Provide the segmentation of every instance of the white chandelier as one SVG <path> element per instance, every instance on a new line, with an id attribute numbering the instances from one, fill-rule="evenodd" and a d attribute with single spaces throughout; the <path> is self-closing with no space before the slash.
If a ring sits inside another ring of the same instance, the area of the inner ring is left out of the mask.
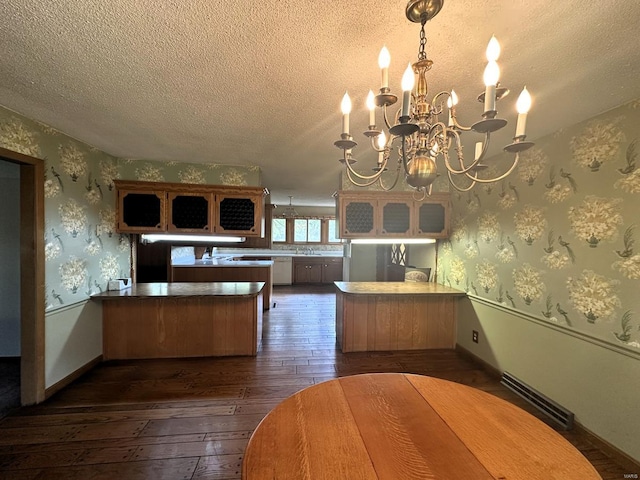
<path id="1" fill-rule="evenodd" d="M 342 101 L 342 138 L 333 144 L 344 151 L 340 161 L 344 164 L 347 177 L 352 184 L 363 188 L 378 183 L 383 190 L 389 190 L 395 187 L 403 170 L 407 184 L 424 195 L 431 194 L 432 185 L 437 176 L 437 159 L 442 157 L 451 185 L 459 191 L 469 191 L 477 183 L 492 183 L 507 177 L 517 166 L 520 153 L 533 146 L 532 142 L 525 141 L 526 116 L 531 104 L 531 98 L 525 86 L 517 101 L 518 116 L 515 135 L 512 143 L 504 147 L 505 151 L 515 154 L 512 164 L 501 174 L 492 178 L 485 178 L 477 174 L 488 167 L 482 163 L 488 150 L 491 133 L 503 128 L 508 122 L 497 117 L 496 102 L 508 94 L 509 90 L 499 85 L 500 70 L 497 61 L 500 54 L 500 45 L 494 36 L 489 42 L 486 52 L 488 62 L 484 72 L 485 90 L 477 99 L 485 105 L 481 120 L 469 127 L 459 124 L 456 117 L 457 96 L 453 90 L 440 92 L 429 103 L 426 74 L 434 63 L 425 56 L 426 37 L 424 28 L 427 21 L 436 16 L 442 8 L 444 0 L 410 0 L 406 8 L 406 16 L 412 22 L 421 24 L 418 60 L 413 65 L 409 64 L 402 78 L 402 106 L 393 117 L 394 125 L 389 122 L 389 108 L 399 100 L 390 90 L 388 79 L 390 56 L 386 46 L 382 48 L 378 59 L 382 74 L 382 84 L 377 96 L 370 90 L 367 99 L 367 106 L 369 110 L 369 127 L 363 134 L 370 139 L 372 147 L 378 154 L 377 164 L 372 175 L 359 174 L 353 167 L 352 149 L 357 146 L 349 131 L 349 116 L 351 109 L 351 100 L 346 92 Z M 461 133 L 470 130 L 484 135 L 484 141 L 476 143 L 473 162 L 465 162 L 461 142 Z M 390 184 L 385 184 L 382 177 L 387 168 L 396 139 L 398 157 L 395 173 Z M 375 106 L 382 108 L 384 124 L 388 133 L 376 127 Z M 455 182 L 460 178 L 466 178 L 461 186 Z M 448 114 L 444 122 L 438 116 Z"/>

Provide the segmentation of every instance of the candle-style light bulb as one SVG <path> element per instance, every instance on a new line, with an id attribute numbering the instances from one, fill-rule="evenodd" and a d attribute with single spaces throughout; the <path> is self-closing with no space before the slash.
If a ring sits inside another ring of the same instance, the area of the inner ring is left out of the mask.
<path id="1" fill-rule="evenodd" d="M 530 94 L 525 86 L 522 91 L 518 99 L 516 104 L 516 108 L 519 114 L 527 114 L 530 109 L 532 101 Z"/>
<path id="2" fill-rule="evenodd" d="M 369 90 L 368 97 L 367 95 L 366 105 L 369 111 L 369 125 L 371 128 L 375 127 L 375 106 L 374 95 L 372 91 L 373 90 Z"/>
<path id="3" fill-rule="evenodd" d="M 381 50 L 379 54 L 378 61 L 379 67 L 382 73 L 382 83 L 381 88 L 384 89 L 388 88 L 389 83 L 388 78 L 388 71 L 390 63 L 390 54 L 385 44 Z"/>
<path id="4" fill-rule="evenodd" d="M 450 98 L 452 102 L 452 106 L 456 106 L 458 104 L 459 100 L 457 95 L 455 91 L 453 90 L 451 90 L 451 94 Z"/>
<path id="5" fill-rule="evenodd" d="M 485 86 L 496 85 L 499 79 L 500 71 L 498 64 L 494 61 L 489 61 L 484 71 L 483 79 L 485 84 Z"/>
<path id="6" fill-rule="evenodd" d="M 516 104 L 516 108 L 518 112 L 518 117 L 516 127 L 516 137 L 524 136 L 525 134 L 527 114 L 531 106 L 532 101 L 531 96 L 525 86 L 518 99 Z"/>
<path id="7" fill-rule="evenodd" d="M 487 46 L 486 55 L 487 61 L 497 61 L 501 52 L 501 47 L 495 36 L 492 36 Z"/>
<path id="8" fill-rule="evenodd" d="M 402 111 L 401 116 L 405 117 L 409 116 L 410 105 L 411 97 L 411 91 L 413 90 L 415 82 L 414 73 L 410 63 L 409 63 L 403 75 L 401 84 L 403 92 L 403 100 Z"/>
<path id="9" fill-rule="evenodd" d="M 454 108 L 457 104 L 458 103 L 458 99 L 457 95 L 454 90 L 451 90 L 451 93 L 447 101 L 447 106 L 449 110 L 448 115 L 448 126 L 453 128 L 454 124 L 453 118 L 454 114 Z"/>
<path id="10" fill-rule="evenodd" d="M 496 88 L 500 74 L 500 70 L 497 62 L 492 60 L 493 61 L 489 61 L 485 69 L 483 77 L 486 88 L 485 91 L 484 108 L 485 112 L 494 111 L 496 110 Z"/>
<path id="11" fill-rule="evenodd" d="M 378 164 L 380 165 L 383 163 L 384 159 L 384 155 L 385 151 L 384 151 L 386 144 L 386 136 L 384 132 L 384 131 L 378 135 L 377 140 L 377 144 L 379 152 L 378 153 Z"/>
<path id="12" fill-rule="evenodd" d="M 343 116 L 342 121 L 342 133 L 349 135 L 349 115 L 352 107 L 351 100 L 347 92 L 346 92 L 342 100 L 341 104 L 341 108 Z"/>
<path id="13" fill-rule="evenodd" d="M 501 49 L 500 45 L 495 36 L 492 36 L 487 46 L 486 52 L 486 56 L 488 63 L 484 72 L 485 94 L 484 109 L 485 113 L 487 112 L 496 110 L 496 89 L 500 73 L 497 61 L 500 55 Z"/>
<path id="14" fill-rule="evenodd" d="M 478 160 L 481 156 L 483 148 L 483 142 L 476 142 L 475 147 L 475 153 L 474 160 Z"/>

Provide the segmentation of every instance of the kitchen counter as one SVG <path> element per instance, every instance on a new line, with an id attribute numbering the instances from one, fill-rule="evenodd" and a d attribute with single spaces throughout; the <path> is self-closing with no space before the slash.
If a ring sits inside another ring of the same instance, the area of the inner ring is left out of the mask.
<path id="1" fill-rule="evenodd" d="M 264 310 L 269 309 L 271 301 L 272 289 L 272 274 L 273 260 L 237 260 L 205 259 L 195 259 L 191 257 L 184 257 L 173 260 L 170 271 L 170 282 L 264 282 L 264 287 L 262 291 Z"/>
<path id="2" fill-rule="evenodd" d="M 103 359 L 176 358 L 189 357 L 247 355 L 256 355 L 262 338 L 263 292 L 265 282 L 219 282 L 191 283 L 161 283 L 135 284 L 126 290 L 104 292 L 91 296 L 93 300 L 102 301 L 103 343 Z"/>
<path id="3" fill-rule="evenodd" d="M 412 350 L 454 348 L 456 341 L 457 300 L 466 297 L 465 292 L 431 282 L 335 282 L 336 290 L 336 336 L 342 352 Z"/>
<path id="4" fill-rule="evenodd" d="M 306 253 L 303 251 L 290 250 L 244 249 L 219 249 L 217 254 L 216 252 L 213 257 L 241 257 L 245 258 L 254 257 L 344 257 L 342 250 L 314 250 L 314 253 Z"/>
<path id="5" fill-rule="evenodd" d="M 343 293 L 357 295 L 429 295 L 466 296 L 465 292 L 433 282 L 335 282 L 336 287 Z"/>
<path id="6" fill-rule="evenodd" d="M 273 261 L 269 260 L 231 260 L 212 258 L 214 259 L 202 259 L 178 258 L 172 262 L 172 267 L 232 267 L 236 268 L 247 267 L 268 267 L 273 265 Z"/>
<path id="7" fill-rule="evenodd" d="M 143 283 L 135 284 L 128 288 L 117 291 L 107 291 L 92 295 L 92 298 L 98 300 L 109 300 L 127 298 L 153 298 L 219 296 L 219 297 L 232 296 L 254 296 L 260 292 L 264 286 L 264 282 L 218 282 L 216 283 L 206 282 L 204 283 Z"/>

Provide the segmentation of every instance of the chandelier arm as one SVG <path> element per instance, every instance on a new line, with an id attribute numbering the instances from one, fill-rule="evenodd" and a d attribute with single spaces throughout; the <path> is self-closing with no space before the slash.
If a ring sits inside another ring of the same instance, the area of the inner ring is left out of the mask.
<path id="1" fill-rule="evenodd" d="M 394 136 L 394 140 L 396 138 L 401 138 L 402 142 L 405 146 L 406 149 L 408 144 L 409 155 L 411 156 L 411 152 L 415 150 L 416 148 L 415 144 L 418 142 L 419 137 L 419 133 L 417 134 L 409 135 L 404 137 L 400 135 Z"/>
<path id="2" fill-rule="evenodd" d="M 451 92 L 447 91 L 442 91 L 434 95 L 434 96 L 432 100 L 432 106 L 435 106 L 439 100 L 440 96 L 445 96 L 449 98 L 451 98 Z M 432 113 L 437 115 L 442 113 L 444 110 L 443 104 L 441 102 L 439 108 L 434 108 Z"/>
<path id="3" fill-rule="evenodd" d="M 463 188 L 458 186 L 455 182 L 451 171 L 447 171 L 448 176 L 450 184 L 458 191 L 461 192 L 467 192 L 471 190 L 475 185 L 477 180 L 473 177 L 467 174 L 467 176 L 473 180 L 471 184 L 467 187 Z"/>
<path id="4" fill-rule="evenodd" d="M 379 178 L 379 183 L 381 187 L 384 191 L 388 191 L 393 189 L 397 184 L 398 181 L 400 177 L 399 172 L 400 174 L 400 162 L 398 162 L 398 165 L 396 169 L 396 173 L 395 178 L 393 182 L 390 187 L 385 187 L 382 177 L 381 175 Z"/>
<path id="5" fill-rule="evenodd" d="M 352 168 L 347 168 L 346 172 L 349 180 L 352 183 L 356 186 L 361 187 L 366 187 L 372 185 L 377 182 L 380 178 L 382 170 L 375 174 L 370 176 L 363 176 L 354 171 Z M 366 182 L 361 183 L 352 176 L 354 175 L 363 180 Z"/>
<path id="6" fill-rule="evenodd" d="M 429 128 L 427 132 L 428 138 L 436 138 L 440 133 L 440 138 L 448 138 L 448 132 L 451 132 L 457 139 L 457 144 L 459 144 L 459 134 L 453 130 L 449 129 L 443 122 L 436 122 Z"/>
<path id="7" fill-rule="evenodd" d="M 390 122 L 389 122 L 387 106 L 384 106 L 383 109 L 383 117 L 384 123 L 386 126 L 387 130 L 390 130 L 391 126 L 392 126 Z"/>
<path id="8" fill-rule="evenodd" d="M 460 145 L 459 133 L 454 130 L 453 133 L 456 137 L 456 148 L 457 158 L 462 168 L 461 170 L 456 170 L 449 161 L 447 150 L 443 155 L 447 170 L 453 174 L 460 175 L 466 175 L 473 178 L 467 174 L 474 169 L 483 159 L 488 148 L 490 140 L 490 134 L 488 131 L 485 135 L 485 142 L 483 142 L 483 150 L 480 156 L 476 159 L 466 168 L 464 162 L 464 157 L 462 153 L 462 148 Z M 476 180 L 480 182 L 480 179 Z"/>
<path id="9" fill-rule="evenodd" d="M 517 152 L 513 162 L 509 169 L 501 175 L 497 177 L 490 179 L 485 179 L 477 178 L 470 176 L 467 172 L 466 176 L 470 178 L 474 179 L 474 182 L 483 183 L 494 183 L 499 181 L 505 178 L 512 173 L 518 164 L 519 160 L 519 152 Z"/>
<path id="10" fill-rule="evenodd" d="M 402 136 L 401 156 L 400 161 L 402 163 L 406 175 L 409 175 L 408 163 L 409 161 L 407 157 L 406 150 L 406 141 L 405 143 L 406 137 Z"/>
<path id="11" fill-rule="evenodd" d="M 452 118 L 454 125 L 454 126 L 457 130 L 464 131 L 471 131 L 473 127 L 469 126 L 464 126 L 458 123 L 457 119 L 455 115 L 453 115 Z"/>
<path id="12" fill-rule="evenodd" d="M 432 188 L 433 184 L 429 184 L 428 188 L 422 187 L 413 191 L 412 196 L 413 200 L 420 202 L 424 200 L 427 196 L 430 196 L 432 192 Z M 415 195 L 416 192 L 422 192 L 422 196 L 418 198 Z"/>
<path id="13" fill-rule="evenodd" d="M 447 171 L 457 175 L 466 174 L 474 168 L 482 160 L 483 156 L 475 160 L 469 167 L 465 167 L 461 144 L 460 135 L 457 131 L 448 127 L 442 122 L 436 122 L 429 130 L 429 136 L 434 137 L 438 135 L 437 129 L 440 129 L 440 136 L 446 138 L 447 146 L 439 150 L 442 153 Z M 457 159 L 462 169 L 457 171 L 451 164 L 449 160 L 449 150 L 453 141 L 452 137 L 455 138 L 456 147 L 455 147 Z M 487 145 L 490 139 L 486 138 L 484 144 Z"/>
<path id="14" fill-rule="evenodd" d="M 383 163 L 380 166 L 378 171 L 372 175 L 363 175 L 354 170 L 347 160 L 345 163 L 346 170 L 349 181 L 356 186 L 361 187 L 365 187 L 370 186 L 378 182 L 383 190 L 387 191 L 393 189 L 396 185 L 399 179 L 400 163 L 396 169 L 396 173 L 395 178 L 391 186 L 387 187 L 384 184 L 382 177 L 388 163 L 388 155 L 385 155 Z M 365 182 L 360 182 L 354 178 L 354 176 L 361 180 Z"/>

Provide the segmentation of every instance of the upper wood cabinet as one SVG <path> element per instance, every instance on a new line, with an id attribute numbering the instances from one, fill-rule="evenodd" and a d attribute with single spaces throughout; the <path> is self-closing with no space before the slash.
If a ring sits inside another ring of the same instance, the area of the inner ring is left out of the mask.
<path id="1" fill-rule="evenodd" d="M 117 200 L 117 232 L 149 233 L 166 231 L 166 195 L 164 191 L 160 191 L 139 189 L 134 187 L 129 189 L 118 191 Z"/>
<path id="2" fill-rule="evenodd" d="M 231 192 L 218 194 L 216 200 L 216 212 L 218 233 L 227 233 L 240 234 L 250 236 L 260 236 L 261 232 L 262 214 L 263 210 L 262 206 L 263 202 L 262 196 L 259 198 L 247 196 L 245 193 L 234 193 Z"/>
<path id="3" fill-rule="evenodd" d="M 168 224 L 167 231 L 178 233 L 208 233 L 212 232 L 214 223 L 214 194 L 210 192 L 168 192 Z"/>
<path id="4" fill-rule="evenodd" d="M 241 187 L 129 181 L 116 180 L 117 198 L 117 231 L 123 233 L 139 233 L 160 232 L 250 236 L 262 236 L 265 189 L 261 187 Z"/>
<path id="5" fill-rule="evenodd" d="M 448 238 L 450 228 L 450 198 L 448 193 L 438 193 L 427 197 L 421 201 L 415 200 L 412 192 L 371 192 L 339 191 L 337 199 L 337 213 L 340 238 Z"/>

